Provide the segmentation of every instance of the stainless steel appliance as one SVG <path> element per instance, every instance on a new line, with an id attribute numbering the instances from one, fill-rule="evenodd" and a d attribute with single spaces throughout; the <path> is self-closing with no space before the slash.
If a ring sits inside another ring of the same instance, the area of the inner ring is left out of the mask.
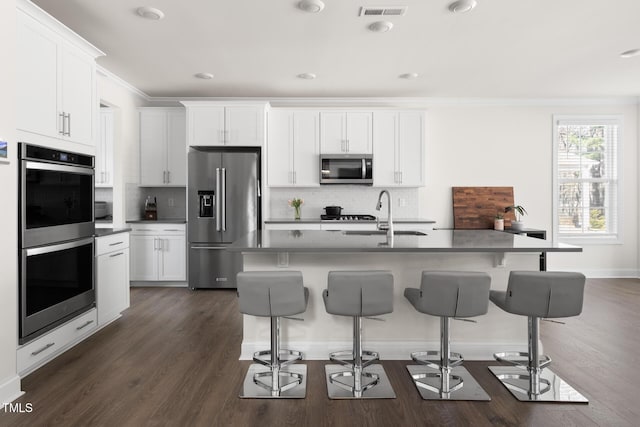
<path id="1" fill-rule="evenodd" d="M 144 215 L 144 219 L 147 220 L 157 220 L 157 201 L 156 197 L 151 198 L 151 196 L 148 196 L 145 202 Z"/>
<path id="2" fill-rule="evenodd" d="M 371 222 L 376 221 L 376 217 L 372 215 L 366 214 L 341 214 L 337 216 L 330 215 L 326 215 L 322 214 L 321 216 L 321 220 L 344 221 L 362 221 L 367 222 L 365 221 Z"/>
<path id="3" fill-rule="evenodd" d="M 235 240 L 252 231 L 258 229 L 261 222 L 260 148 L 227 148 L 191 147 L 188 154 L 188 209 L 189 265 L 189 285 L 190 289 L 205 288 L 236 288 L 236 274 L 242 270 L 242 254 L 228 252 L 225 248 Z"/>
<path id="4" fill-rule="evenodd" d="M 19 342 L 22 344 L 87 310 L 95 305 L 94 270 L 94 157 L 21 143 L 18 147 L 20 161 L 19 192 L 19 238 L 18 242 L 19 260 Z"/>
<path id="5" fill-rule="evenodd" d="M 373 185 L 373 179 L 372 154 L 324 154 L 320 156 L 320 184 L 356 184 Z"/>

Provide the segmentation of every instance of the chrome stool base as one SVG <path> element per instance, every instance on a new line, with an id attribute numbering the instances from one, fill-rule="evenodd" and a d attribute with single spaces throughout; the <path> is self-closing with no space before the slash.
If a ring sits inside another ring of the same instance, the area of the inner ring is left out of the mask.
<path id="1" fill-rule="evenodd" d="M 539 376 L 539 383 L 531 383 L 529 373 L 527 369 L 514 366 L 490 366 L 489 369 L 504 386 L 520 401 L 539 402 L 576 403 L 588 403 L 588 399 L 581 394 L 549 369 L 547 368 L 541 370 Z M 540 392 L 534 393 L 533 390 L 537 388 Z"/>
<path id="2" fill-rule="evenodd" d="M 449 392 L 443 391 L 442 380 L 442 371 L 423 365 L 407 365 L 407 369 L 413 380 L 419 393 L 424 400 L 441 400 L 484 401 L 491 401 L 490 397 L 467 370 L 467 369 L 461 366 L 452 367 L 449 375 L 450 383 Z"/>
<path id="3" fill-rule="evenodd" d="M 353 390 L 354 383 L 353 370 L 345 370 L 345 366 L 332 364 L 330 365 L 325 365 L 325 372 L 329 399 L 391 399 L 397 397 L 381 364 L 373 364 L 368 366 L 362 370 L 362 390 Z"/>
<path id="4" fill-rule="evenodd" d="M 239 395 L 240 398 L 305 398 L 306 394 L 306 385 L 307 369 L 306 365 L 298 364 L 291 365 L 279 370 L 279 391 L 271 391 L 272 372 L 270 368 L 261 364 L 251 364 L 245 377 L 242 388 Z"/>

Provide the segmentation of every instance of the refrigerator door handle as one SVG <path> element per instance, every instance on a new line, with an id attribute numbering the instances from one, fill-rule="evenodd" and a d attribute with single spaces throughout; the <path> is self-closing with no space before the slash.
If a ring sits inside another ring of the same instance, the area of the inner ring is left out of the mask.
<path id="1" fill-rule="evenodd" d="M 222 210 L 221 208 L 222 214 L 222 231 L 226 231 L 226 168 L 222 168 L 222 185 L 221 183 L 222 189 Z"/>
<path id="2" fill-rule="evenodd" d="M 221 231 L 221 196 L 220 198 L 221 192 L 221 175 L 220 168 L 216 168 L 216 189 L 215 193 L 216 205 L 216 231 Z"/>

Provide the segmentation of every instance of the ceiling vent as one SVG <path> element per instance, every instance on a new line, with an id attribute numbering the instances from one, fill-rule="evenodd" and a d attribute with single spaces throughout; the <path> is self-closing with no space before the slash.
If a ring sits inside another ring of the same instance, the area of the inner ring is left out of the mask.
<path id="1" fill-rule="evenodd" d="M 361 7 L 359 16 L 401 16 L 405 14 L 407 10 L 408 6 L 391 6 L 389 7 Z"/>

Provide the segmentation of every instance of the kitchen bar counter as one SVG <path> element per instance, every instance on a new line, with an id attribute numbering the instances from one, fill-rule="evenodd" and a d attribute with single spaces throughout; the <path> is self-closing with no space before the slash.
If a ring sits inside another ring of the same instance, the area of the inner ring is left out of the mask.
<path id="1" fill-rule="evenodd" d="M 343 220 L 329 219 L 325 220 L 316 217 L 312 218 L 302 218 L 299 220 L 288 218 L 272 218 L 264 221 L 265 224 L 289 224 L 294 223 L 315 224 L 338 223 L 344 223 L 348 224 L 359 223 L 376 223 L 376 220 Z M 431 224 L 435 224 L 435 221 L 422 218 L 420 219 L 414 218 L 393 219 L 393 223 L 412 223 Z M 386 222 L 386 215 L 381 219 Z"/>
<path id="2" fill-rule="evenodd" d="M 352 322 L 349 318 L 326 314 L 321 293 L 326 288 L 328 272 L 338 270 L 387 270 L 392 272 L 394 279 L 394 312 L 380 317 L 386 322 L 364 320 L 364 347 L 379 351 L 382 359 L 408 360 L 412 351 L 439 349 L 439 318 L 418 313 L 404 297 L 404 288 L 409 287 L 419 288 L 422 270 L 485 271 L 492 277 L 492 289 L 505 291 L 510 270 L 539 270 L 539 253 L 546 252 L 548 257 L 562 257 L 564 253 L 582 251 L 579 247 L 552 243 L 544 240 L 490 230 L 427 230 L 425 236 L 397 235 L 389 245 L 385 235 L 348 234 L 342 231 L 278 231 L 253 232 L 236 242 L 229 249 L 243 253 L 243 271 L 277 271 L 296 270 L 302 272 L 305 286 L 309 288 L 310 296 L 307 311 L 302 315 L 304 322 L 283 320 L 283 347 L 304 351 L 306 359 L 327 360 L 329 352 L 351 348 Z M 488 314 L 474 318 L 477 323 L 463 322 L 452 322 L 451 330 L 452 351 L 461 352 L 468 360 L 492 360 L 492 354 L 498 351 L 527 351 L 527 320 L 522 316 L 511 315 L 490 304 Z M 244 315 L 241 359 L 251 359 L 252 353 L 269 347 L 270 319 Z"/>

